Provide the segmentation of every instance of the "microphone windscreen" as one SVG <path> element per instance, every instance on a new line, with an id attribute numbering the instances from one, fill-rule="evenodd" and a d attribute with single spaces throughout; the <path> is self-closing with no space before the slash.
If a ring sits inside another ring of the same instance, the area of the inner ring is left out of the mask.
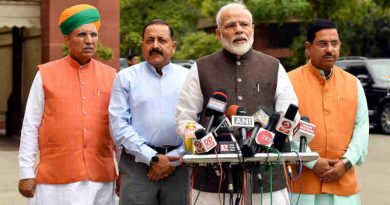
<path id="1" fill-rule="evenodd" d="M 226 102 L 228 97 L 228 96 L 225 91 L 221 90 L 217 91 L 213 93 L 213 97 L 218 100 Z"/>
<path id="2" fill-rule="evenodd" d="M 229 119 L 231 119 L 232 114 L 233 115 L 236 115 L 237 113 L 237 109 L 240 107 L 237 105 L 230 105 L 228 109 L 226 114 Z"/>
<path id="3" fill-rule="evenodd" d="M 203 129 L 199 129 L 194 132 L 196 133 L 194 133 L 197 139 L 202 139 L 205 135 L 206 137 L 206 131 Z"/>
<path id="4" fill-rule="evenodd" d="M 296 115 L 297 114 L 298 108 L 296 105 L 292 104 L 290 104 L 284 116 L 287 119 L 293 121 Z"/>
<path id="5" fill-rule="evenodd" d="M 245 107 L 243 106 L 239 106 L 237 109 L 236 115 L 247 115 L 247 112 Z"/>

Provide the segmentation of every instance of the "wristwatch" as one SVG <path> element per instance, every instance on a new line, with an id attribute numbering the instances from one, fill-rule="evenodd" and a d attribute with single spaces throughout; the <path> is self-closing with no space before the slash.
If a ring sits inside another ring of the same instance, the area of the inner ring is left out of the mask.
<path id="1" fill-rule="evenodd" d="M 158 154 L 157 154 L 153 156 L 150 161 L 150 166 L 157 164 L 159 160 Z"/>
<path id="2" fill-rule="evenodd" d="M 344 166 L 346 170 L 347 171 L 351 169 L 353 167 L 351 162 L 346 157 L 342 157 L 341 160 L 343 161 L 344 165 Z"/>

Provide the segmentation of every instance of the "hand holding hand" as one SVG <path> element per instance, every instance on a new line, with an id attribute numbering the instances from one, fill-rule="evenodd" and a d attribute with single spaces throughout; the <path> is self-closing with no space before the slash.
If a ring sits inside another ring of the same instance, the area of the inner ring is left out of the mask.
<path id="1" fill-rule="evenodd" d="M 320 177 L 323 174 L 330 169 L 331 169 L 331 167 L 328 162 L 328 159 L 319 157 L 317 161 L 312 170 L 316 175 Z"/>
<path id="2" fill-rule="evenodd" d="M 167 177 L 171 174 L 172 174 L 176 167 L 171 164 L 171 161 L 174 161 L 179 160 L 180 156 L 167 156 L 159 154 L 158 157 L 159 157 L 159 161 L 155 164 L 151 166 L 147 175 L 148 179 L 152 181 L 157 181 L 161 179 L 163 179 Z"/>
<path id="3" fill-rule="evenodd" d="M 347 171 L 342 160 L 329 160 L 328 163 L 332 168 L 320 176 L 325 183 L 333 182 L 339 180 L 346 172 Z"/>

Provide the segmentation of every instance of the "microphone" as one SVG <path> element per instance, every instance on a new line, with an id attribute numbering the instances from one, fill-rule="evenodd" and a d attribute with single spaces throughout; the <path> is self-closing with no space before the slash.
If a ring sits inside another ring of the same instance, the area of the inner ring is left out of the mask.
<path id="1" fill-rule="evenodd" d="M 293 140 L 298 141 L 300 142 L 299 151 L 300 152 L 306 152 L 307 144 L 309 144 L 314 137 L 315 133 L 315 125 L 310 123 L 310 121 L 309 117 L 305 116 L 302 116 L 300 121 L 298 125 L 294 128 L 293 135 Z"/>
<path id="2" fill-rule="evenodd" d="M 268 147 L 268 148 L 272 146 L 274 139 L 275 134 L 273 133 L 275 130 L 275 128 L 280 118 L 280 114 L 277 112 L 273 112 L 266 127 L 264 128 L 260 128 L 255 138 L 256 143 L 259 145 L 258 152 L 262 152 L 263 151 L 262 148 Z M 259 149 L 260 147 L 260 151 Z"/>
<path id="3" fill-rule="evenodd" d="M 231 121 L 232 115 L 236 115 L 237 111 L 237 109 L 240 107 L 237 105 L 230 105 L 228 109 L 226 114 L 229 120 L 230 119 Z"/>
<path id="4" fill-rule="evenodd" d="M 220 117 L 221 119 L 220 123 L 215 129 L 213 132 L 214 136 L 217 136 L 217 140 L 219 144 L 220 143 L 220 141 L 226 142 L 224 141 L 231 141 L 234 142 L 234 146 L 237 151 L 241 151 L 237 141 L 233 134 L 232 133 L 234 130 L 229 119 L 224 115 Z M 225 140 L 220 140 L 221 135 L 225 135 L 226 137 L 221 139 L 225 139 Z M 228 151 L 224 153 L 230 153 L 232 152 Z M 236 153 L 236 150 L 233 152 Z M 232 142 L 228 142 L 230 143 Z M 223 144 L 225 143 L 221 143 Z M 229 146 L 231 146 L 230 144 Z"/>
<path id="5" fill-rule="evenodd" d="M 284 116 L 284 117 L 281 118 L 276 126 L 276 132 L 274 140 L 274 147 L 281 152 L 291 152 L 290 140 L 289 140 L 288 136 L 293 133 L 294 121 L 295 115 L 297 114 L 298 108 L 295 104 L 290 104 Z"/>
<path id="6" fill-rule="evenodd" d="M 231 133 L 231 131 L 230 129 L 226 127 L 223 127 L 217 130 L 217 138 L 216 136 L 217 144 L 216 150 L 218 154 L 236 153 L 237 151 L 237 143 L 232 139 L 234 138 Z"/>
<path id="7" fill-rule="evenodd" d="M 231 122 L 233 127 L 238 127 L 238 129 L 241 135 L 241 139 L 240 142 L 241 142 L 246 139 L 247 139 L 247 128 L 253 128 L 254 126 L 254 117 L 252 116 L 247 116 L 247 113 L 245 107 L 241 106 L 239 107 L 238 107 L 236 111 L 236 115 L 232 115 L 231 117 L 232 122 Z"/>
<path id="8" fill-rule="evenodd" d="M 232 194 L 234 190 L 233 181 L 232 171 L 232 167 L 231 163 L 224 163 L 227 176 L 226 176 L 228 188 L 229 193 L 231 193 Z"/>
<path id="9" fill-rule="evenodd" d="M 227 128 L 231 131 L 233 131 L 232 128 L 233 130 L 230 120 L 224 115 L 223 115 L 219 117 L 219 122 L 220 122 L 213 131 L 215 136 L 218 136 L 218 130 L 222 128 Z"/>
<path id="10" fill-rule="evenodd" d="M 194 141 L 194 145 L 197 153 L 201 154 L 202 153 L 207 153 L 215 147 L 217 146 L 217 143 L 212 133 L 208 133 L 207 135 L 204 129 L 200 129 L 196 131 L 195 130 L 195 135 L 197 139 L 197 140 Z"/>
<path id="11" fill-rule="evenodd" d="M 221 91 L 216 91 L 218 92 L 214 92 L 212 97 L 210 97 L 209 101 L 206 107 L 205 116 L 209 117 L 208 124 L 207 122 L 206 129 L 206 133 L 209 133 L 211 129 L 214 122 L 215 117 L 221 116 L 224 112 L 226 108 L 227 102 L 227 94 Z"/>
<path id="12" fill-rule="evenodd" d="M 257 152 L 258 146 L 255 141 L 256 136 L 258 132 L 261 127 L 265 127 L 268 123 L 269 119 L 269 117 L 265 111 L 262 108 L 265 106 L 261 106 L 253 115 L 254 119 L 254 128 L 252 131 L 250 138 L 245 139 L 241 145 L 241 147 L 242 153 L 244 157 L 248 157 L 252 156 Z"/>

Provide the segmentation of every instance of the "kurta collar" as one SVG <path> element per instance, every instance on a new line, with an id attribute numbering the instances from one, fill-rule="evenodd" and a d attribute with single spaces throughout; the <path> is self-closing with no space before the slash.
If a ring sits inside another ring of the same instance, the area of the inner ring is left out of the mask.
<path id="1" fill-rule="evenodd" d="M 311 73 L 321 82 L 326 83 L 324 82 L 328 80 L 332 77 L 333 71 L 334 66 L 331 70 L 331 71 L 328 76 L 325 76 L 324 70 L 323 72 L 322 70 L 315 67 L 311 64 L 311 61 L 309 61 L 306 65 Z"/>
<path id="2" fill-rule="evenodd" d="M 144 61 L 146 62 L 146 66 L 148 69 L 149 70 L 155 75 L 161 78 L 165 76 L 163 75 L 166 75 L 171 69 L 171 60 L 169 63 L 162 67 L 162 76 L 159 75 L 156 70 L 154 66 L 149 63 L 150 62 Z"/>
<path id="3" fill-rule="evenodd" d="M 85 69 L 91 66 L 93 64 L 91 63 L 93 60 L 94 59 L 89 60 L 91 61 L 86 64 L 85 65 L 81 65 L 76 61 L 69 55 L 68 54 L 65 58 L 65 59 L 72 67 L 80 69 L 81 68 Z"/>
<path id="4" fill-rule="evenodd" d="M 234 62 L 239 61 L 244 62 L 249 59 L 250 59 L 250 58 L 253 54 L 253 48 L 250 48 L 252 49 L 248 49 L 250 50 L 241 56 L 238 56 L 235 54 L 230 53 L 230 52 L 225 49 L 222 50 L 223 55 L 227 57 L 229 59 Z"/>

